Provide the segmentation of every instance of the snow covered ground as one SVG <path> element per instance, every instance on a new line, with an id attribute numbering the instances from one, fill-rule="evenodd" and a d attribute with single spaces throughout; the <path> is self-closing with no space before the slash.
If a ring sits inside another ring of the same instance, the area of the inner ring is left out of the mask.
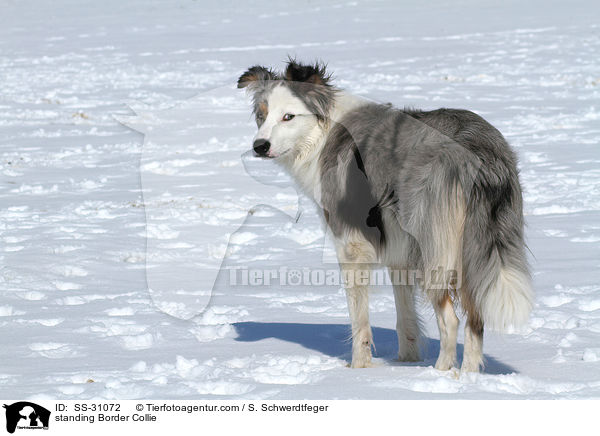
<path id="1" fill-rule="evenodd" d="M 0 395 L 1 399 L 273 398 L 600 398 L 600 91 L 600 6 L 593 0 L 569 2 L 466 1 L 330 3 L 292 1 L 203 4 L 199 1 L 99 1 L 21 2 L 0 0 Z M 288 53 L 304 60 L 326 59 L 340 86 L 378 101 L 431 109 L 442 106 L 468 108 L 484 116 L 504 133 L 519 154 L 537 299 L 529 326 L 517 335 L 485 335 L 486 371 L 461 377 L 432 369 L 440 343 L 431 310 L 424 305 L 420 310 L 427 328 L 423 363 L 396 363 L 395 315 L 391 289 L 376 289 L 371 304 L 378 367 L 359 371 L 345 368 L 350 356 L 345 295 L 337 286 L 233 286 L 227 273 L 220 274 L 210 300 L 210 283 L 225 251 L 230 253 L 225 266 L 257 268 L 322 268 L 322 234 L 314 209 L 300 197 L 300 220 L 294 224 L 296 198 L 278 170 L 263 162 L 246 162 L 251 175 L 280 183 L 280 196 L 272 185 L 252 191 L 241 155 L 248 150 L 254 130 L 246 97 L 233 87 L 238 75 L 256 63 L 280 67 Z M 229 247 L 222 233 L 243 223 Z M 148 283 L 167 273 L 165 282 L 148 291 Z M 118 119 L 146 133 L 126 128 Z M 171 295 L 164 289 L 181 284 Z"/>

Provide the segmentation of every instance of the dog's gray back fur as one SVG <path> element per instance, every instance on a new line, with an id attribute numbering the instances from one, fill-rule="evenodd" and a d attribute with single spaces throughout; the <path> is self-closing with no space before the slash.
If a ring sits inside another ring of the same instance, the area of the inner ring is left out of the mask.
<path id="1" fill-rule="evenodd" d="M 395 109 L 389 105 L 369 104 L 347 113 L 330 131 L 320 158 L 322 202 L 326 219 L 333 233 L 338 237 L 351 230 L 358 231 L 375 246 L 384 262 L 400 267 L 436 269 L 435 260 L 441 257 L 437 250 L 452 249 L 439 242 L 439 235 L 463 229 L 461 253 L 462 279 L 463 288 L 460 295 L 466 310 L 484 311 L 485 292 L 492 292 L 497 283 L 500 269 L 506 267 L 518 271 L 526 279 L 530 276 L 524 251 L 522 197 L 516 166 L 516 157 L 501 134 L 481 117 L 467 110 L 441 109 L 428 112 Z M 462 211 L 465 217 L 454 216 L 448 211 Z M 458 224 L 452 220 L 465 220 Z"/>

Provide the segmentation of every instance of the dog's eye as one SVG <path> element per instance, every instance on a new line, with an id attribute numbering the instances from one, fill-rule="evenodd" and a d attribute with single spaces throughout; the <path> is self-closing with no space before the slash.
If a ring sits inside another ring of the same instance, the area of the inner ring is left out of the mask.
<path id="1" fill-rule="evenodd" d="M 295 116 L 295 115 L 287 113 L 283 116 L 282 121 L 288 121 L 292 120 Z"/>

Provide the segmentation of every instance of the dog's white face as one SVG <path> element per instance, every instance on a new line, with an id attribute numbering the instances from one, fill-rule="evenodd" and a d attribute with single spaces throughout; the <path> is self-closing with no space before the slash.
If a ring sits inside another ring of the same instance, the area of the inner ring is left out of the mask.
<path id="1" fill-rule="evenodd" d="M 237 84 L 238 88 L 245 88 L 253 94 L 254 111 L 258 127 L 253 146 L 255 153 L 259 156 L 278 159 L 282 163 L 288 163 L 314 146 L 329 118 L 337 90 L 329 82 L 331 77 L 327 73 L 324 64 L 317 62 L 311 65 L 301 64 L 290 58 L 285 73 L 281 74 L 265 67 L 256 65 L 250 68 L 240 76 Z"/>
<path id="2" fill-rule="evenodd" d="M 289 154 L 293 155 L 295 150 L 299 150 L 318 123 L 316 115 L 311 113 L 305 104 L 299 98 L 295 96 L 289 88 L 283 84 L 279 84 L 272 89 L 266 97 L 264 101 L 259 104 L 256 113 L 256 119 L 258 127 L 258 131 L 254 138 L 253 148 L 258 156 L 269 158 L 278 158 Z"/>

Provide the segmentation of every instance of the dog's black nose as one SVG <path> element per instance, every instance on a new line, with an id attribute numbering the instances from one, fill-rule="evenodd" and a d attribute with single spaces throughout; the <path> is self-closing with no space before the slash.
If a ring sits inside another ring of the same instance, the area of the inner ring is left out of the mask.
<path id="1" fill-rule="evenodd" d="M 259 139 L 254 142 L 253 147 L 254 150 L 257 156 L 267 156 L 267 152 L 269 151 L 270 145 L 271 145 L 269 141 L 264 139 Z"/>

